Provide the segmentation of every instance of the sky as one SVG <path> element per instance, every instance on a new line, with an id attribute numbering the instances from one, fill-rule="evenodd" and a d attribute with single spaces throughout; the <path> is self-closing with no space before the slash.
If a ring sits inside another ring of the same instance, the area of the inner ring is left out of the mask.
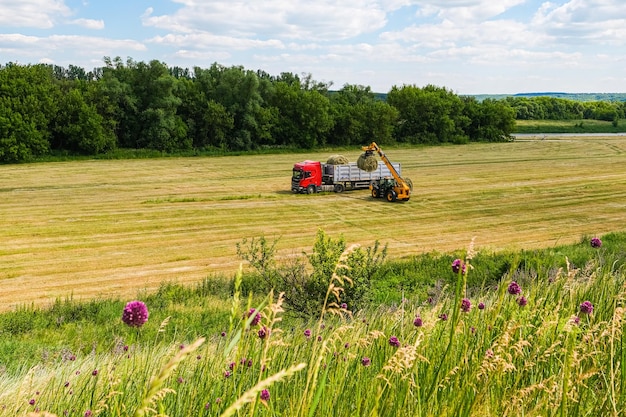
<path id="1" fill-rule="evenodd" d="M 446 88 L 460 95 L 545 92 L 592 93 L 626 93 L 626 0 L 570 0 L 546 1 L 522 0 L 98 0 L 0 0 L 0 63 L 74 65 L 89 70 L 104 66 L 104 57 L 147 62 L 157 59 L 169 66 L 208 68 L 214 63 L 277 75 L 283 72 L 310 76 L 314 81 L 332 83 L 331 89 L 339 89 L 346 84 L 368 86 L 375 92 L 386 93 L 394 86 L 413 85 L 420 87 L 430 84 Z"/>

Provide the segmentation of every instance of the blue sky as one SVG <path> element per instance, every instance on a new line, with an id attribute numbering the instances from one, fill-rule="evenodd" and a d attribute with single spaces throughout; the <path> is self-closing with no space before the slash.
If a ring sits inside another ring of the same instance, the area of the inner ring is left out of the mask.
<path id="1" fill-rule="evenodd" d="M 388 92 L 392 86 L 433 84 L 447 88 L 459 94 L 505 94 L 543 91 L 580 92 L 626 92 L 626 2 L 622 0 L 562 0 L 547 2 L 526 0 L 156 0 L 0 0 L 0 63 L 51 63 L 63 66 L 76 65 L 89 70 L 103 65 L 103 56 L 142 61 L 159 60 L 170 66 L 207 68 L 214 62 L 227 66 L 235 65 L 276 75 L 281 73 L 310 74 L 314 80 L 334 83 L 332 88 L 353 84 L 369 86 L 376 92 Z"/>

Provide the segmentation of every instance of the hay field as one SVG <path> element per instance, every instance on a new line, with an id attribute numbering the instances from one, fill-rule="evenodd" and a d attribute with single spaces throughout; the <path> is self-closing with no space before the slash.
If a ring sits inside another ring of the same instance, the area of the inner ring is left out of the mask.
<path id="1" fill-rule="evenodd" d="M 279 256 L 288 257 L 310 250 L 319 227 L 335 238 L 343 233 L 348 243 L 371 244 L 377 239 L 389 245 L 389 257 L 397 258 L 417 253 L 465 249 L 473 236 L 478 250 L 533 248 L 575 242 L 582 237 L 626 229 L 626 136 L 609 137 L 561 138 L 548 140 L 411 149 L 384 149 L 391 161 L 402 163 L 403 174 L 415 183 L 410 202 L 394 203 L 372 199 L 368 190 L 311 195 L 295 195 L 290 192 L 291 164 L 306 159 L 326 161 L 331 152 L 290 155 L 81 161 L 0 166 L 0 309 L 7 310 L 26 304 L 42 305 L 69 296 L 80 299 L 114 296 L 132 300 L 139 291 L 156 289 L 164 280 L 192 284 L 214 273 L 232 274 L 239 266 L 235 244 L 244 238 L 264 236 L 270 239 L 279 237 Z M 362 152 L 357 146 L 353 153 L 341 152 L 354 162 Z"/>

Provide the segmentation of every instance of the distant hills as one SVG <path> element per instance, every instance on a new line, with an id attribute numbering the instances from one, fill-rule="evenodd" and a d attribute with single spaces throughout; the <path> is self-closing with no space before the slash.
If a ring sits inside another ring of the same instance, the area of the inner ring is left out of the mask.
<path id="1" fill-rule="evenodd" d="M 479 102 L 485 99 L 493 99 L 497 100 L 506 98 L 507 97 L 526 97 L 530 98 L 535 97 L 550 97 L 578 101 L 599 101 L 622 102 L 626 102 L 626 93 L 576 93 L 554 92 L 532 92 L 528 93 L 506 94 L 485 94 L 469 95 L 476 98 Z M 374 93 L 377 99 L 384 101 L 387 97 L 387 93 Z M 468 96 L 468 95 L 458 94 L 461 96 Z"/>
<path id="2" fill-rule="evenodd" d="M 542 97 L 540 96 L 558 98 L 577 101 L 601 101 L 622 102 L 626 102 L 626 93 L 576 93 L 554 92 L 532 92 L 530 93 L 504 94 L 487 94 L 473 95 L 477 100 L 481 101 L 488 98 L 495 99 L 502 99 L 508 97 Z"/>

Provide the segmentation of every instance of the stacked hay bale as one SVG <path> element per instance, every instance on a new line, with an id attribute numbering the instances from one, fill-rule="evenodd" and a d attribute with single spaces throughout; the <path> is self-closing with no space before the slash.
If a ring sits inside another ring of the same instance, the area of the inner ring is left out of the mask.
<path id="1" fill-rule="evenodd" d="M 413 191 L 413 183 L 411 179 L 406 177 L 404 178 L 403 178 L 405 182 L 408 186 L 411 191 Z"/>
<path id="2" fill-rule="evenodd" d="M 341 165 L 348 164 L 349 162 L 348 158 L 342 155 L 332 155 L 327 159 L 327 164 L 334 165 Z"/>
<path id="3" fill-rule="evenodd" d="M 358 157 L 357 164 L 358 168 L 362 170 L 367 172 L 371 172 L 375 171 L 378 167 L 378 161 L 375 156 L 371 154 L 363 153 Z"/>

